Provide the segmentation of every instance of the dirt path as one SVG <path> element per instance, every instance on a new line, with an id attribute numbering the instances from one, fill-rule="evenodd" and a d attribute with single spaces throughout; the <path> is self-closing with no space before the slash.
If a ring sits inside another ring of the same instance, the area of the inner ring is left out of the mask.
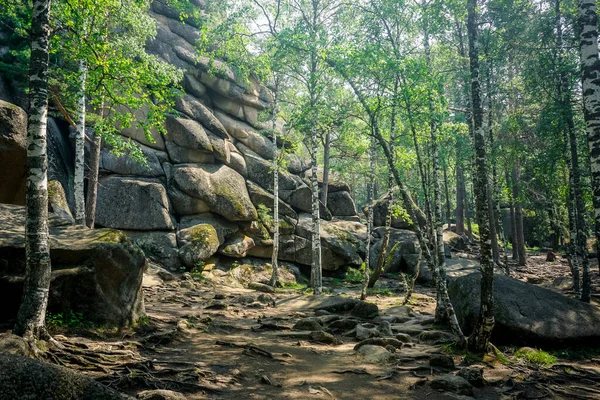
<path id="1" fill-rule="evenodd" d="M 446 374 L 453 370 L 429 366 L 431 355 L 442 354 L 442 345 L 418 343 L 418 335 L 424 331 L 440 331 L 433 324 L 432 312 L 435 302 L 423 287 L 415 296 L 412 316 L 396 319 L 404 322 L 391 324 L 394 332 L 410 332 L 411 342 L 398 349 L 390 361 L 371 363 L 355 353 L 354 347 L 359 341 L 344 334 L 352 329 L 342 330 L 335 335 L 340 344 L 325 344 L 313 339 L 310 331 L 297 331 L 291 329 L 297 321 L 315 316 L 315 310 L 323 301 L 295 291 L 284 291 L 270 294 L 206 283 L 185 283 L 187 289 L 181 288 L 181 281 L 147 283 L 145 289 L 146 309 L 151 323 L 164 330 L 171 326 L 180 326 L 176 340 L 143 354 L 152 359 L 198 363 L 208 371 L 206 381 L 220 392 L 185 394 L 190 399 L 214 398 L 223 399 L 313 399 L 326 398 L 349 399 L 449 399 L 458 397 L 451 393 L 441 393 L 426 384 L 433 376 Z M 381 314 L 399 305 L 401 297 L 372 296 L 368 301 L 377 303 Z M 475 397 L 482 399 L 501 399 L 500 393 L 491 386 L 484 389 L 475 389 Z M 508 378 L 512 371 L 498 364 L 496 373 L 488 377 L 492 383 L 498 383 Z M 347 317 L 343 314 L 327 314 L 322 311 L 316 313 L 322 321 L 340 320 Z M 338 292 L 357 298 L 358 286 L 338 288 Z M 356 320 L 362 323 L 377 325 L 381 318 L 373 320 Z M 249 345 L 257 346 L 258 352 L 248 349 Z"/>
<path id="2" fill-rule="evenodd" d="M 600 360 L 591 356 L 581 361 L 559 360 L 552 368 L 540 369 L 511 359 L 509 363 L 493 358 L 476 359 L 452 349 L 446 328 L 434 325 L 434 294 L 431 288 L 418 286 L 409 308 L 400 306 L 402 299 L 399 282 L 389 277 L 379 281 L 386 295 L 373 295 L 367 300 L 378 305 L 379 317 L 372 319 L 369 310 L 356 311 L 359 285 L 345 284 L 333 279 L 324 279 L 330 294 L 316 298 L 298 290 L 280 290 L 274 293 L 264 293 L 232 284 L 230 274 L 211 274 L 211 279 L 193 280 L 189 274 L 170 277 L 165 281 L 153 273 L 144 278 L 144 293 L 148 321 L 134 336 L 120 337 L 120 348 L 135 348 L 136 354 L 117 368 L 110 367 L 111 374 L 94 373 L 100 380 L 134 396 L 142 390 L 167 388 L 183 393 L 187 399 L 462 399 L 504 400 L 513 399 L 600 399 Z M 565 276 L 562 262 L 544 264 L 539 256 L 530 259 L 530 267 L 514 272 L 517 278 L 540 277 L 540 283 L 551 287 L 557 277 Z M 487 384 L 482 387 L 454 387 L 453 378 L 462 368 L 481 369 Z M 370 335 L 401 339 L 407 343 L 395 343 L 396 347 L 363 348 L 365 355 L 359 355 L 354 347 L 366 333 Z M 112 341 L 86 343 L 89 349 L 99 343 L 116 349 Z"/>

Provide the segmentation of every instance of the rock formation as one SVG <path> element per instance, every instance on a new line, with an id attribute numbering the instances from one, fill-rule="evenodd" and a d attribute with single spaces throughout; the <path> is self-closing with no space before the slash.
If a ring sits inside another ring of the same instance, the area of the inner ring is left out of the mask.
<path id="1" fill-rule="evenodd" d="M 154 142 L 149 142 L 139 130 L 128 128 L 121 133 L 138 142 L 148 162 L 146 168 L 133 162 L 126 156 L 116 157 L 103 147 L 96 222 L 99 226 L 124 230 L 155 261 L 173 270 L 183 267 L 192 268 L 216 253 L 237 258 L 248 256 L 271 258 L 273 225 L 268 217 L 258 212 L 262 206 L 273 209 L 271 161 L 274 155 L 273 143 L 260 118 L 261 113 L 271 106 L 273 95 L 267 86 L 259 84 L 252 76 L 247 82 L 238 78 L 232 69 L 217 60 L 218 75 L 209 74 L 209 59 L 201 57 L 196 61 L 194 44 L 200 33 L 194 26 L 180 21 L 176 12 L 160 2 L 154 2 L 151 13 L 157 22 L 158 33 L 156 39 L 148 45 L 148 50 L 165 61 L 185 70 L 183 85 L 185 92 L 175 103 L 179 116 L 169 116 L 166 125 L 167 135 L 154 134 Z M 311 213 L 311 194 L 306 173 L 310 164 L 295 155 L 289 155 L 287 169 L 279 174 L 280 200 L 280 259 L 310 266 L 310 220 L 305 213 Z M 325 221 L 322 230 L 324 270 L 335 270 L 344 265 L 360 265 L 363 261 L 366 230 L 359 223 L 355 204 L 349 193 L 349 186 L 338 179 L 332 179 L 329 188 L 328 206 L 321 206 L 321 216 Z M 356 224 L 347 224 L 346 219 L 354 220 Z"/>
<path id="2" fill-rule="evenodd" d="M 146 260 L 142 251 L 131 243 L 125 234 L 119 231 L 108 229 L 91 230 L 81 226 L 72 225 L 56 215 L 50 214 L 49 220 L 52 272 L 51 290 L 48 308 L 50 313 L 60 313 L 69 311 L 82 313 L 86 320 L 100 324 L 123 326 L 135 322 L 145 314 L 141 289 L 142 276 L 146 265 Z M 0 290 L 5 299 L 11 299 L 0 310 L 0 321 L 5 321 L 16 317 L 21 296 L 25 270 L 24 228 L 25 220 L 25 209 L 21 206 L 0 204 Z"/>

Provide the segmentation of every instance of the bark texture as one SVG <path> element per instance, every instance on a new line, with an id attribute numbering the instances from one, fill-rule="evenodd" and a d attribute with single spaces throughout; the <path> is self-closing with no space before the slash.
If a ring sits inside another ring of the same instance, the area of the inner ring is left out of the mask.
<path id="1" fill-rule="evenodd" d="M 479 226 L 480 241 L 481 287 L 481 303 L 479 320 L 473 332 L 469 338 L 469 346 L 473 351 L 486 352 L 495 321 L 493 311 L 494 302 L 493 291 L 493 264 L 489 226 L 489 211 L 488 198 L 489 190 L 487 170 L 486 139 L 483 124 L 483 111 L 480 94 L 479 67 L 479 58 L 477 46 L 477 0 L 468 0 L 467 4 L 468 18 L 467 26 L 469 42 L 469 54 L 471 78 L 471 89 L 475 158 L 474 184 L 475 194 L 475 202 L 478 219 L 482 222 Z"/>
<path id="2" fill-rule="evenodd" d="M 279 252 L 279 238 L 280 234 L 279 229 L 279 171 L 277 139 L 277 132 L 276 119 L 277 121 L 278 94 L 277 81 L 276 83 L 274 93 L 274 102 L 271 115 L 272 119 L 273 161 L 272 165 L 273 171 L 273 194 L 274 198 L 273 209 L 273 222 L 274 226 L 273 241 L 273 248 L 271 261 L 272 267 L 272 273 L 269 284 L 272 286 L 276 286 L 278 282 L 279 278 L 278 256 Z"/>
<path id="3" fill-rule="evenodd" d="M 578 0 L 578 20 L 580 52 L 580 69 L 583 93 L 584 115 L 589 146 L 592 182 L 595 230 L 598 243 L 600 238 L 600 61 L 598 53 L 597 10 L 596 0 Z M 600 261 L 600 251 L 598 257 Z"/>
<path id="4" fill-rule="evenodd" d="M 77 108 L 79 113 L 75 141 L 74 183 L 74 217 L 77 224 L 85 224 L 84 172 L 85 168 L 85 113 L 86 107 L 85 88 L 86 84 L 87 68 L 84 61 L 80 61 L 79 65 L 80 83 Z"/>
<path id="5" fill-rule="evenodd" d="M 31 32 L 31 51 L 29 73 L 29 96 L 30 104 L 27 137 L 27 173 L 25 247 L 26 251 L 26 273 L 23 291 L 23 296 L 16 323 L 13 332 L 30 340 L 36 339 L 45 333 L 45 319 L 51 276 L 51 270 L 48 225 L 48 210 L 47 173 L 48 167 L 46 138 L 48 103 L 48 72 L 50 24 L 50 0 L 33 0 Z"/>
<path id="6" fill-rule="evenodd" d="M 86 205 L 86 225 L 90 228 L 94 228 L 96 213 L 96 207 L 98 191 L 98 181 L 99 171 L 100 153 L 102 142 L 101 136 L 96 132 L 90 147 L 90 154 L 88 184 L 88 191 Z"/>

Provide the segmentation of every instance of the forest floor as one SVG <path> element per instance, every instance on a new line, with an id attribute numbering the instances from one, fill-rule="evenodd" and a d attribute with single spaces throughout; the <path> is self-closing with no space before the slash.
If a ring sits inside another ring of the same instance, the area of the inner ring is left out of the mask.
<path id="1" fill-rule="evenodd" d="M 356 339 L 337 331 L 333 343 L 322 343 L 332 338 L 317 338 L 308 331 L 291 330 L 292 326 L 301 319 L 316 316 L 327 323 L 342 317 L 314 310 L 329 296 L 335 296 L 336 301 L 359 297 L 360 285 L 329 278 L 324 283 L 330 293 L 317 299 L 299 289 L 281 289 L 269 294 L 227 285 L 222 281 L 178 279 L 164 281 L 155 275 L 147 275 L 144 280 L 145 305 L 148 317 L 145 325 L 132 335 L 125 334 L 117 340 L 67 339 L 87 349 L 118 349 L 123 354 L 131 353 L 117 364 L 108 363 L 92 372 L 99 380 L 133 396 L 141 390 L 169 389 L 184 393 L 187 399 L 464 399 L 600 399 L 600 355 L 596 350 L 553 353 L 556 359 L 551 365 L 543 366 L 515 357 L 516 348 L 500 348 L 501 354 L 481 359 L 457 350 L 440 340 L 421 340 L 421 332 L 438 332 L 446 329 L 433 323 L 435 298 L 431 288 L 419 285 L 409 305 L 415 313 L 404 314 L 400 324 L 394 324 L 394 332 L 405 332 L 412 336 L 411 342 L 402 346 L 386 361 L 374 361 L 355 352 Z M 514 277 L 546 286 L 570 295 L 569 269 L 563 259 L 546 263 L 544 255 L 531 254 L 526 267 L 511 267 Z M 487 385 L 473 390 L 472 397 L 433 388 L 430 382 L 455 373 L 466 366 L 482 367 Z M 406 313 L 405 308 L 398 308 L 403 299 L 398 279 L 389 276 L 381 279 L 376 292 L 367 299 L 377 304 L 380 314 L 393 315 L 394 309 Z M 456 367 L 431 366 L 439 355 L 452 358 Z M 600 277 L 594 264 L 594 293 L 600 293 Z"/>

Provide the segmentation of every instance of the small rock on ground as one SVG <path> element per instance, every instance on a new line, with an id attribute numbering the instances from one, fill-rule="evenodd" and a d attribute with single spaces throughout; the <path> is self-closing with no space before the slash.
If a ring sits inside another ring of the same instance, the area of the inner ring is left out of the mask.
<path id="1" fill-rule="evenodd" d="M 186 400 L 186 397 L 181 393 L 168 390 L 147 390 L 149 391 L 144 391 L 137 394 L 137 399 L 142 400 Z"/>
<path id="2" fill-rule="evenodd" d="M 366 363 L 377 364 L 387 363 L 393 358 L 393 354 L 383 347 L 379 346 L 371 345 L 364 345 L 357 350 L 357 352 L 363 359 Z"/>
<path id="3" fill-rule="evenodd" d="M 483 368 L 479 366 L 471 366 L 462 368 L 457 375 L 468 381 L 472 385 L 476 387 L 480 387 L 484 386 L 486 382 L 483 373 Z"/>
<path id="4" fill-rule="evenodd" d="M 431 382 L 431 386 L 433 389 L 451 392 L 457 394 L 462 395 L 473 396 L 473 388 L 471 384 L 466 380 L 460 376 L 450 375 L 443 375 L 433 379 Z"/>
<path id="5" fill-rule="evenodd" d="M 433 367 L 439 367 L 449 369 L 453 369 L 455 366 L 453 358 L 451 356 L 440 354 L 436 354 L 432 355 L 429 361 L 429 365 Z"/>

